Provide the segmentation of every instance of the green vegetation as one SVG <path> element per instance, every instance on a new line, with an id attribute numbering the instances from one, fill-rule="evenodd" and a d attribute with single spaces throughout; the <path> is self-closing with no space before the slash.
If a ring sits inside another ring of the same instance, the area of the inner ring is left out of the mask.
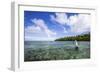
<path id="1" fill-rule="evenodd" d="M 90 41 L 90 32 L 89 34 L 77 35 L 77 36 L 65 37 L 56 39 L 55 41 L 75 41 L 73 40 L 82 41 Z"/>
<path id="2" fill-rule="evenodd" d="M 30 61 L 40 61 L 53 60 L 62 60 L 75 59 L 83 59 L 90 58 L 90 49 L 89 48 L 81 49 L 78 51 L 77 51 L 74 49 L 59 48 L 58 48 L 49 47 L 46 49 L 41 48 L 28 50 L 23 53 L 25 53 L 24 56 L 24 60 L 25 62 Z"/>

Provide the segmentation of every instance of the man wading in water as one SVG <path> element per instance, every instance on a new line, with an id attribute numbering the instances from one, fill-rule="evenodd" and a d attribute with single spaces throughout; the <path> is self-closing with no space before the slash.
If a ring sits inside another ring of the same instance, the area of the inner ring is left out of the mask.
<path id="1" fill-rule="evenodd" d="M 78 51 L 79 50 L 79 46 L 77 40 L 75 40 L 75 50 Z"/>

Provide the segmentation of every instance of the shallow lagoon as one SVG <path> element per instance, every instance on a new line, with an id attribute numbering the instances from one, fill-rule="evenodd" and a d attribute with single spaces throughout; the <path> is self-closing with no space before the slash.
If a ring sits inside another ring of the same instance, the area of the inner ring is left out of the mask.
<path id="1" fill-rule="evenodd" d="M 25 41 L 24 44 L 24 61 L 37 61 L 52 60 L 61 60 L 76 59 L 85 59 L 90 58 L 90 42 L 88 41 L 80 41 L 78 42 L 79 46 L 79 50 L 77 52 L 75 49 L 75 42 L 73 41 Z"/>

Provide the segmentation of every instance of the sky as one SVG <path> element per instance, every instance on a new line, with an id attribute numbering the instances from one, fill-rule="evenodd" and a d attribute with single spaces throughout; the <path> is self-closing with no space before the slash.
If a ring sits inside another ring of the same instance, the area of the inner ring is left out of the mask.
<path id="1" fill-rule="evenodd" d="M 74 36 L 82 34 L 89 33 L 90 31 L 90 21 L 91 17 L 90 16 L 92 15 L 88 14 L 75 13 L 55 12 L 41 12 L 37 11 L 39 12 L 35 11 L 24 11 L 24 32 L 25 32 L 24 36 L 25 40 L 30 41 L 52 41 L 58 38 L 70 36 Z"/>

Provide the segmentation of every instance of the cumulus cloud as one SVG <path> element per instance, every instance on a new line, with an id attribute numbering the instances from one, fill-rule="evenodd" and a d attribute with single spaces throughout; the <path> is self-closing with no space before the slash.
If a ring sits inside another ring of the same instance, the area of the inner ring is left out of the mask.
<path id="1" fill-rule="evenodd" d="M 40 27 L 32 25 L 33 26 L 30 26 L 26 27 L 25 31 L 28 32 L 32 33 L 35 32 L 41 31 Z"/>
<path id="2" fill-rule="evenodd" d="M 56 35 L 56 33 L 47 28 L 49 27 L 45 26 L 48 25 L 43 21 L 45 20 L 39 19 L 33 19 L 32 21 L 36 26 L 40 27 L 40 29 L 46 33 L 48 37 L 53 36 L 51 35 Z"/>
<path id="3" fill-rule="evenodd" d="M 55 17 L 54 15 L 50 15 L 51 19 L 52 20 L 57 22 L 58 23 L 63 24 L 61 25 L 66 25 L 68 21 L 68 17 L 67 17 L 66 13 L 55 13 Z"/>
<path id="4" fill-rule="evenodd" d="M 67 17 L 66 13 L 55 13 L 55 17 L 54 15 L 50 15 L 52 21 L 54 21 L 60 24 L 61 24 L 61 26 L 63 29 L 64 33 L 67 33 L 67 31 L 65 27 L 63 26 L 66 25 L 68 22 L 68 15 Z"/>
<path id="5" fill-rule="evenodd" d="M 59 24 L 59 26 L 60 24 L 62 28 L 63 27 L 64 32 L 67 32 L 65 33 L 69 32 L 79 34 L 87 32 L 91 31 L 90 30 L 90 15 L 88 14 L 81 14 L 75 15 L 77 14 L 73 15 L 72 14 L 69 18 L 67 14 L 68 13 L 55 13 L 55 15 L 50 15 L 52 21 L 53 21 Z M 64 27 L 62 26 L 69 26 L 70 28 L 70 30 L 68 30 Z"/>
<path id="6" fill-rule="evenodd" d="M 47 25 L 44 20 L 40 19 L 35 19 L 37 18 L 33 19 L 32 18 L 33 25 L 29 26 L 28 25 L 25 29 L 25 35 L 26 39 L 30 39 L 28 38 L 33 39 L 35 39 L 44 38 L 42 39 L 49 38 L 52 36 L 56 35 L 56 33 L 55 32 L 50 30 L 47 26 Z M 39 38 L 37 38 L 37 37 L 38 37 Z"/>
<path id="7" fill-rule="evenodd" d="M 80 14 L 76 16 L 76 15 L 70 17 L 69 20 L 69 24 L 71 27 L 71 32 L 79 33 L 83 33 L 91 31 L 90 30 L 90 15 L 86 14 Z"/>

